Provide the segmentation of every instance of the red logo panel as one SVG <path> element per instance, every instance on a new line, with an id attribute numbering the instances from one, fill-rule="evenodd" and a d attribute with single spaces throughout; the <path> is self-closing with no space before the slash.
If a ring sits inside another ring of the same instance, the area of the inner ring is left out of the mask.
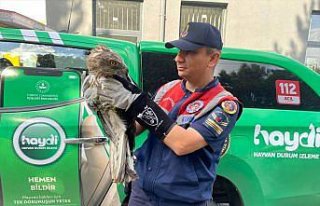
<path id="1" fill-rule="evenodd" d="M 301 104 L 300 85 L 299 81 L 287 80 L 276 80 L 275 85 L 276 83 L 276 96 L 278 104 L 291 105 L 299 105 Z"/>

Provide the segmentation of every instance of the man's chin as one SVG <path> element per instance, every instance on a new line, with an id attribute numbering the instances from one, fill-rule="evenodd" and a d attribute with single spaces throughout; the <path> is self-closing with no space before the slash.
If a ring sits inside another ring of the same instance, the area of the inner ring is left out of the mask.
<path id="1" fill-rule="evenodd" d="M 178 76 L 183 79 L 186 79 L 188 75 L 184 72 L 182 71 L 178 71 Z"/>

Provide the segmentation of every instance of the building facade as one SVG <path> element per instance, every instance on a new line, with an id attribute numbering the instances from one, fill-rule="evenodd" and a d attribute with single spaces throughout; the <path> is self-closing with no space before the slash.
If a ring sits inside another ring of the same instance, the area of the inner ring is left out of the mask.
<path id="1" fill-rule="evenodd" d="M 320 0 L 287 0 L 283 1 L 275 0 L 67 0 L 63 1 L 47 0 L 36 0 L 45 2 L 46 20 L 47 26 L 56 30 L 89 35 L 93 35 L 123 39 L 134 42 L 142 40 L 168 41 L 177 38 L 187 22 L 192 21 L 210 22 L 221 30 L 225 47 L 243 48 L 277 52 L 295 59 L 315 69 L 320 69 Z"/>

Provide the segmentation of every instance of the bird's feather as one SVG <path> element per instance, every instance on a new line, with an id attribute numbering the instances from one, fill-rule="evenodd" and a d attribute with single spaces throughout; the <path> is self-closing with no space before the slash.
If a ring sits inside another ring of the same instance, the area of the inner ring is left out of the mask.
<path id="1" fill-rule="evenodd" d="M 90 108 L 96 111 L 101 121 L 102 121 L 105 132 L 109 135 L 111 141 L 110 144 L 110 159 L 111 175 L 114 182 L 128 182 L 137 178 L 133 165 L 132 151 L 133 147 L 135 129 L 134 120 L 127 120 L 121 111 L 115 108 L 107 102 L 103 101 L 103 98 L 99 98 L 98 90 L 103 92 L 103 86 L 102 82 L 108 78 L 117 75 L 128 80 L 129 80 L 127 67 L 119 55 L 110 49 L 103 46 L 98 46 L 91 51 L 87 59 L 87 66 L 89 73 L 83 84 L 83 93 Z"/>

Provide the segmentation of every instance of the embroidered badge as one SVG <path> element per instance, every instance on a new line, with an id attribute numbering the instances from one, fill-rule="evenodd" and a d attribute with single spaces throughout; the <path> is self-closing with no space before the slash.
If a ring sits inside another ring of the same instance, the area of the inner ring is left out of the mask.
<path id="1" fill-rule="evenodd" d="M 198 111 L 204 106 L 204 102 L 200 100 L 197 100 L 189 104 L 188 105 L 186 108 L 186 112 L 188 112 L 190 114 L 194 113 Z"/>
<path id="2" fill-rule="evenodd" d="M 226 113 L 230 114 L 234 114 L 236 113 L 238 109 L 237 107 L 238 107 L 236 103 L 233 101 L 223 101 L 221 104 L 221 106 Z"/>
<path id="3" fill-rule="evenodd" d="M 191 114 L 187 115 L 181 115 L 177 118 L 176 122 L 178 123 L 176 124 L 182 125 L 186 124 L 191 123 L 191 122 L 193 119 L 195 115 Z"/>
<path id="4" fill-rule="evenodd" d="M 221 111 L 217 111 L 212 113 L 211 112 L 211 116 L 214 120 L 216 122 L 220 125 L 224 127 L 226 127 L 227 126 L 229 122 L 229 118 L 222 112 Z"/>
<path id="5" fill-rule="evenodd" d="M 205 125 L 209 128 L 211 128 L 219 135 L 223 132 L 223 128 L 224 128 L 228 125 L 229 121 L 229 118 L 224 114 L 226 113 L 222 112 L 219 108 L 220 111 L 218 111 L 214 110 L 205 121 Z"/>
<path id="6" fill-rule="evenodd" d="M 182 31 L 180 37 L 182 37 L 182 38 L 187 36 L 188 32 L 187 31 L 183 31 L 183 33 Z"/>
<path id="7" fill-rule="evenodd" d="M 212 128 L 219 136 L 223 131 L 223 129 L 213 120 L 209 118 L 207 119 L 206 119 L 205 124 L 208 128 Z"/>
<path id="8" fill-rule="evenodd" d="M 137 118 L 141 119 L 142 120 L 147 124 L 151 126 L 157 126 L 158 124 L 158 118 L 154 112 L 151 107 L 146 106 L 142 112 L 143 113 L 138 114 Z"/>
<path id="9" fill-rule="evenodd" d="M 185 31 L 181 32 L 180 37 L 182 38 L 187 36 L 188 35 L 189 25 L 189 23 L 184 29 L 184 30 Z"/>
<path id="10" fill-rule="evenodd" d="M 220 157 L 224 156 L 228 150 L 230 146 L 230 136 L 228 136 L 225 140 L 225 141 L 220 154 Z"/>

